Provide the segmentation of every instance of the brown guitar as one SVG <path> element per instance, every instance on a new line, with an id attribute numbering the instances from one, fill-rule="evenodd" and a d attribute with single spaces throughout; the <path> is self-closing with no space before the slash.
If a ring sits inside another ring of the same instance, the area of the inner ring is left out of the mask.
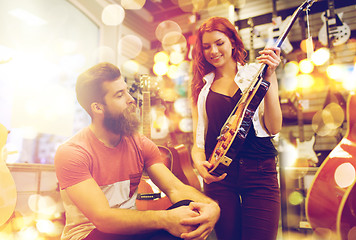
<path id="1" fill-rule="evenodd" d="M 330 153 L 319 168 L 309 189 L 306 200 L 306 211 L 308 220 L 315 232 L 318 233 L 328 231 L 337 236 L 335 239 L 340 239 L 345 240 L 356 239 L 355 231 L 356 227 L 356 189 L 355 189 L 356 175 L 356 95 L 351 92 L 347 104 L 347 121 L 348 123 L 346 135 Z"/>
<path id="2" fill-rule="evenodd" d="M 163 194 L 153 183 L 150 179 L 148 175 L 144 172 L 138 187 L 138 196 L 136 202 L 136 206 L 138 210 L 159 210 L 166 209 L 172 205 L 168 197 L 163 195 Z M 151 105 L 150 100 L 150 90 L 151 80 L 148 75 L 142 75 L 140 79 L 142 88 L 142 120 L 143 134 L 147 137 L 151 139 L 151 124 L 150 109 Z M 171 152 L 168 148 L 162 146 L 158 146 L 162 156 L 165 165 L 172 171 L 173 165 L 173 156 Z"/>
<path id="3" fill-rule="evenodd" d="M 6 152 L 5 145 L 7 140 L 8 130 L 0 123 L 0 226 L 2 225 L 10 218 L 14 211 L 16 205 L 17 197 L 17 193 L 15 183 L 11 174 L 9 170 L 6 165 L 5 159 L 7 154 Z"/>

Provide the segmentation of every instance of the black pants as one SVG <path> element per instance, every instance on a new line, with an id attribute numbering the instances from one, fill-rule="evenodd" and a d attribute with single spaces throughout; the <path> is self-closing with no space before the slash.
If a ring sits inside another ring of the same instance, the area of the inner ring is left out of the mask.
<path id="1" fill-rule="evenodd" d="M 276 161 L 274 158 L 265 160 L 247 159 L 236 159 L 230 164 L 228 175 L 223 181 L 205 184 L 205 193 L 210 197 L 218 201 L 221 211 L 220 218 L 215 226 L 215 230 L 218 240 L 275 240 L 277 235 L 280 212 L 280 194 L 276 168 Z"/>
<path id="2" fill-rule="evenodd" d="M 82 240 L 175 240 L 182 239 L 172 235 L 168 232 L 164 230 L 155 231 L 150 233 L 133 235 L 123 235 L 106 233 L 102 232 L 97 229 L 93 229 L 87 237 Z M 182 206 L 187 206 L 192 201 L 190 200 L 184 200 L 178 202 L 174 204 L 170 207 L 167 210 L 175 208 Z"/>

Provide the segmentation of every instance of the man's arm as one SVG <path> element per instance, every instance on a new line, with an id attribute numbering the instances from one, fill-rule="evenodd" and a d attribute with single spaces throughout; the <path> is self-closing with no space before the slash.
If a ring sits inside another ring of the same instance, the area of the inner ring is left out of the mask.
<path id="1" fill-rule="evenodd" d="M 151 179 L 169 198 L 174 203 L 187 199 L 195 201 L 189 205 L 190 209 L 199 213 L 199 215 L 195 215 L 185 218 L 180 221 L 180 224 L 194 227 L 195 230 L 178 236 L 190 239 L 205 239 L 209 235 L 218 219 L 220 214 L 220 209 L 217 203 L 203 194 L 193 187 L 183 184 L 163 163 L 156 163 L 146 169 Z M 166 230 L 173 234 L 174 227 Z M 196 229 L 195 226 L 199 226 Z"/>
<path id="2" fill-rule="evenodd" d="M 190 231 L 191 227 L 182 225 L 180 223 L 181 219 L 189 218 L 199 215 L 187 207 L 180 208 L 179 211 L 175 210 L 163 211 L 142 211 L 127 209 L 110 208 L 109 204 L 104 194 L 97 184 L 94 179 L 88 179 L 65 189 L 66 193 L 73 202 L 96 227 L 100 231 L 108 233 L 125 234 L 129 235 L 142 233 L 154 230 L 163 229 L 167 230 L 171 228 L 176 228 L 174 233 L 177 237 L 182 233 Z"/>

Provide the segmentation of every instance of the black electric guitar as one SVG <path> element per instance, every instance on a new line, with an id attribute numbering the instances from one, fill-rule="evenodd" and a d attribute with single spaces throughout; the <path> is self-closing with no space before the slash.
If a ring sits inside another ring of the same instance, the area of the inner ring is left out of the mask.
<path id="1" fill-rule="evenodd" d="M 342 21 L 342 17 L 343 13 L 336 14 L 335 11 L 334 0 L 328 0 L 328 10 L 320 16 L 324 23 L 319 32 L 318 37 L 319 41 L 325 46 L 331 47 L 331 46 L 337 46 L 346 43 L 349 38 L 351 34 L 350 27 L 346 23 Z"/>
<path id="2" fill-rule="evenodd" d="M 242 96 L 230 115 L 222 128 L 216 145 L 213 152 L 209 158 L 209 162 L 213 165 L 209 171 L 212 175 L 219 176 L 226 172 L 227 169 L 240 149 L 236 149 L 233 153 L 227 153 L 233 141 L 238 141 L 238 146 L 241 147 L 245 139 L 252 124 L 252 119 L 257 108 L 263 99 L 269 87 L 270 83 L 263 78 L 268 67 L 266 64 L 262 64 L 259 70 L 252 81 L 250 87 L 245 90 Z M 275 46 L 280 47 L 287 36 L 297 18 L 302 11 L 307 9 L 313 4 L 314 0 L 305 0 L 293 14 L 285 30 L 277 40 Z"/>

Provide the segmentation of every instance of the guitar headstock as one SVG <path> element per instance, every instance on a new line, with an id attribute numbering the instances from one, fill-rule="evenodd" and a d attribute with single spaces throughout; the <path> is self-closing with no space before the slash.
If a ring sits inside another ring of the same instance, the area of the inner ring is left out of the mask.
<path id="1" fill-rule="evenodd" d="M 158 95 L 159 89 L 158 81 L 157 77 L 152 76 L 148 74 L 141 74 L 140 77 L 140 87 L 143 93 L 144 92 L 150 92 L 152 96 L 154 96 Z"/>
<path id="2" fill-rule="evenodd" d="M 149 92 L 151 87 L 151 77 L 147 74 L 141 74 L 140 77 L 140 83 L 142 91 L 143 92 Z"/>

